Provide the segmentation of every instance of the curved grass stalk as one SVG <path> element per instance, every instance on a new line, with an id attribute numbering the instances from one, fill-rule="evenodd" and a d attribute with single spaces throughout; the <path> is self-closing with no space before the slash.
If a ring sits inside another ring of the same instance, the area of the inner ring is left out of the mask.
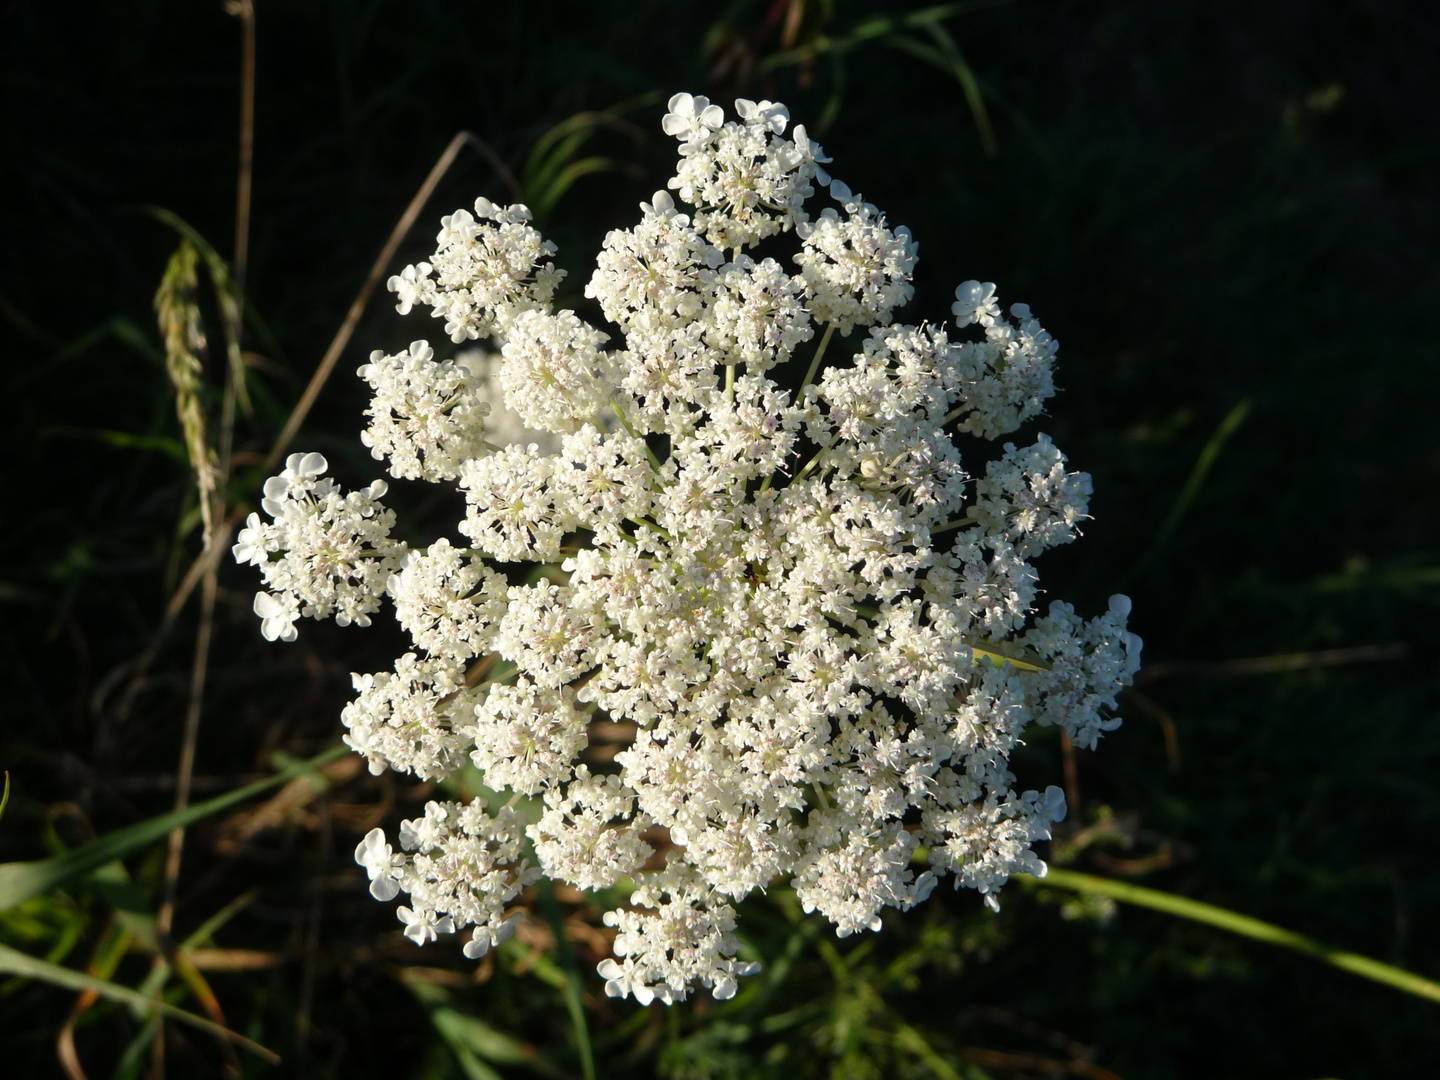
<path id="1" fill-rule="evenodd" d="M 278 1063 L 280 1059 L 274 1052 L 231 1030 L 197 1015 L 145 995 L 131 988 L 35 958 L 0 943 L 0 971 L 25 978 L 43 981 L 75 991 L 89 992 L 121 1002 L 146 1013 L 156 1012 L 192 1025 L 234 1043 L 272 1063 Z"/>
<path id="2" fill-rule="evenodd" d="M 1042 881 L 1029 875 L 1017 875 L 1018 879 L 1032 885 L 1040 884 L 1079 892 L 1105 896 L 1120 902 L 1148 908 L 1209 925 L 1239 935 L 1297 952 L 1329 965 L 1436 1003 L 1440 1003 L 1440 984 L 1417 974 L 1358 954 L 1336 949 L 1309 937 L 1225 908 L 1154 889 L 1070 870 L 1051 868 Z"/>

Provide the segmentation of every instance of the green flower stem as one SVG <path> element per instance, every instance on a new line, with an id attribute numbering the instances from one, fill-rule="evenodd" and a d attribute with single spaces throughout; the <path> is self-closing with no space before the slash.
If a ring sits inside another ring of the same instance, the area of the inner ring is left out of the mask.
<path id="1" fill-rule="evenodd" d="M 630 516 L 626 516 L 626 520 L 637 526 L 652 530 L 668 542 L 673 542 L 674 538 L 668 530 L 649 520 Z"/>
<path id="2" fill-rule="evenodd" d="M 815 377 L 818 371 L 823 357 L 834 331 L 835 323 L 828 323 L 826 328 L 809 368 L 797 391 L 796 400 L 798 401 L 800 395 Z"/>
<path id="3" fill-rule="evenodd" d="M 1038 672 L 1051 670 L 1049 665 L 1006 654 L 995 644 L 983 641 L 976 643 L 965 638 L 965 644 L 969 646 L 977 661 L 981 659 L 987 660 L 996 668 L 1001 668 L 1006 664 L 1023 671 Z"/>
<path id="4" fill-rule="evenodd" d="M 609 399 L 608 404 L 627 433 L 633 438 L 643 441 L 643 439 L 629 421 L 622 408 L 612 394 Z M 654 452 L 646 443 L 645 448 L 653 471 L 658 475 L 661 470 L 661 464 Z"/>
<path id="5" fill-rule="evenodd" d="M 969 516 L 951 520 L 941 525 L 932 528 L 928 531 L 932 537 L 948 531 L 963 527 L 980 524 L 978 519 Z"/>
<path id="6" fill-rule="evenodd" d="M 822 446 L 796 476 L 792 483 L 797 483 L 805 479 L 818 464 L 834 443 L 835 439 L 833 438 L 823 446 Z"/>
<path id="7" fill-rule="evenodd" d="M 809 385 L 816 375 L 829 342 L 834 330 L 834 323 L 828 324 L 809 368 L 796 393 L 796 400 L 798 400 L 805 387 Z M 768 491 L 772 485 L 774 473 L 766 477 L 760 489 L 761 492 Z"/>
<path id="8" fill-rule="evenodd" d="M 1041 885 L 1106 896 L 1120 902 L 1148 908 L 1209 925 L 1239 935 L 1295 951 L 1340 969 L 1440 1004 L 1440 984 L 1416 974 L 1365 956 L 1336 949 L 1299 933 L 1217 906 L 1149 888 L 1069 870 L 1051 868 L 1042 881 L 1029 875 L 1017 875 L 1017 880 L 1029 885 Z"/>

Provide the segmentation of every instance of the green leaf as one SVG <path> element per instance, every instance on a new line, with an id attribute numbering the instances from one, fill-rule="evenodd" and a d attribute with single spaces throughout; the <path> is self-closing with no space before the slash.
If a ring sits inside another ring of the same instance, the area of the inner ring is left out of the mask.
<path id="1" fill-rule="evenodd" d="M 585 1080 L 595 1080 L 596 1075 L 593 1055 L 583 1003 L 583 985 L 579 971 L 565 935 L 564 918 L 551 881 L 543 878 L 536 884 L 536 892 L 542 909 L 555 937 L 557 958 L 566 978 L 563 991 Z"/>
<path id="2" fill-rule="evenodd" d="M 70 852 L 43 860 L 0 864 L 0 910 L 5 910 L 95 871 L 166 836 L 173 830 L 204 819 L 343 756 L 350 751 L 346 746 L 337 746 L 315 757 L 282 770 L 273 776 L 179 811 L 161 815 L 115 831 Z"/>

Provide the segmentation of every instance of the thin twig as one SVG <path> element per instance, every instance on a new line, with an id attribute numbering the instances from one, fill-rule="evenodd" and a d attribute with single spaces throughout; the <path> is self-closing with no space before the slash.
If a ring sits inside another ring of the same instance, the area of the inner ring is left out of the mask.
<path id="1" fill-rule="evenodd" d="M 195 588 L 207 572 L 214 569 L 219 559 L 229 548 L 229 539 L 239 520 L 238 511 L 215 528 L 213 544 L 201 553 L 190 566 L 180 584 L 170 598 L 160 624 L 146 648 L 136 660 L 131 678 L 115 710 L 116 723 L 123 723 L 128 716 L 145 678 L 158 653 L 160 647 Z"/>
<path id="2" fill-rule="evenodd" d="M 1179 770 L 1180 754 L 1178 739 L 1178 730 L 1170 713 L 1156 701 L 1132 686 L 1124 691 L 1125 700 L 1137 706 L 1143 712 L 1157 720 L 1161 725 L 1164 737 L 1168 767 L 1173 772 Z"/>
<path id="3" fill-rule="evenodd" d="M 213 562 L 203 579 L 199 625 L 197 633 L 181 753 L 178 769 L 174 809 L 178 812 L 187 809 L 207 671 L 218 577 Z M 179 827 L 170 832 L 165 868 L 163 901 L 157 914 L 157 935 L 163 944 L 169 940 L 172 926 L 177 885 L 186 829 Z"/>
<path id="4" fill-rule="evenodd" d="M 462 131 L 454 136 L 405 210 L 375 262 L 335 336 L 262 467 L 262 472 L 269 472 L 281 459 L 295 437 L 356 328 L 375 286 L 379 283 L 396 252 L 441 180 L 455 161 L 462 147 L 469 142 L 505 177 L 509 172 L 484 142 L 470 132 Z M 511 174 L 506 182 L 514 182 Z"/>
<path id="5" fill-rule="evenodd" d="M 1135 685 L 1145 685 L 1175 676 L 1209 676 L 1273 674 L 1352 664 L 1398 660 L 1406 657 L 1410 651 L 1404 642 L 1338 648 L 1334 649 L 1217 661 L 1165 661 L 1145 667 L 1135 677 Z"/>
<path id="6" fill-rule="evenodd" d="M 320 805 L 321 825 L 319 832 L 316 863 L 312 879 L 315 884 L 306 922 L 301 983 L 295 1030 L 295 1067 L 297 1076 L 304 1076 L 313 1032 L 312 1014 L 318 971 L 320 951 L 320 936 L 323 914 L 324 889 L 317 885 L 323 878 L 332 841 L 333 816 L 331 809 L 331 798 L 328 793 L 322 796 Z"/>
<path id="7" fill-rule="evenodd" d="M 208 664 L 218 583 L 216 561 L 211 559 L 202 580 L 199 623 L 197 632 L 180 758 L 177 773 L 174 809 L 178 812 L 188 808 Z M 156 940 L 161 954 L 172 970 L 183 976 L 213 1022 L 221 1029 L 229 1028 L 218 1001 L 203 980 L 176 951 L 172 931 L 186 828 L 182 825 L 169 833 L 162 899 L 156 918 Z M 157 1024 L 153 1064 L 154 1080 L 162 1080 L 164 1073 L 164 1019 Z M 241 1072 L 234 1048 L 222 1038 L 221 1047 L 226 1059 L 226 1075 L 239 1078 Z"/>
<path id="8" fill-rule="evenodd" d="M 1067 732 L 1062 729 L 1060 736 L 1062 755 L 1063 777 L 1067 801 L 1071 818 L 1070 829 L 1080 828 L 1081 823 L 1080 813 L 1081 809 L 1077 761 L 1073 742 Z"/>
<path id="9" fill-rule="evenodd" d="M 233 275 L 238 290 L 243 294 L 246 282 L 253 168 L 255 79 L 255 14 L 252 0 L 229 0 L 227 11 L 240 19 L 242 36 L 241 93 L 239 132 L 239 169 L 237 187 L 236 231 L 233 266 Z"/>
<path id="10" fill-rule="evenodd" d="M 57 1054 L 69 1080 L 89 1080 L 78 1057 L 74 1041 L 75 1026 L 80 1017 L 99 1000 L 98 994 L 91 989 L 81 992 L 57 1039 Z"/>
<path id="11" fill-rule="evenodd" d="M 374 288 L 426 202 L 455 159 L 461 146 L 469 142 L 495 170 L 512 194 L 518 197 L 519 183 L 513 173 L 486 142 L 470 132 L 459 132 L 451 141 L 405 211 L 373 266 L 367 279 L 280 436 L 267 456 L 262 471 L 268 472 L 281 458 L 303 422 L 353 332 Z M 145 650 L 136 661 L 133 674 L 116 708 L 116 722 L 123 722 L 128 715 L 163 642 L 193 591 L 204 575 L 228 549 L 228 540 L 243 516 L 237 510 L 215 528 L 215 543 L 193 563 L 171 597 L 161 622 Z"/>

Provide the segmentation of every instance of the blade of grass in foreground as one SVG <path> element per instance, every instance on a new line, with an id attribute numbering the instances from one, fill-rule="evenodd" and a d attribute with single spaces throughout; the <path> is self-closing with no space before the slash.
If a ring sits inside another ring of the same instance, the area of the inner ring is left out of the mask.
<path id="1" fill-rule="evenodd" d="M 1253 398 L 1245 397 L 1226 415 L 1202 449 L 1183 487 L 1158 531 L 1151 546 L 1120 580 L 1121 587 L 1137 578 L 1153 564 L 1172 538 L 1194 503 L 1227 442 L 1244 423 L 1253 407 Z"/>
<path id="2" fill-rule="evenodd" d="M 583 986 L 579 971 L 565 935 L 564 918 L 554 891 L 553 883 L 547 879 L 541 879 L 536 888 L 541 907 L 555 937 L 557 959 L 566 979 L 562 990 L 571 1019 L 573 1032 L 585 1080 L 597 1080 L 583 1001 Z"/>
<path id="3" fill-rule="evenodd" d="M 0 972 L 46 982 L 76 991 L 90 991 L 149 1013 L 157 1010 L 167 1016 L 192 1025 L 237 1044 L 272 1063 L 278 1063 L 280 1059 L 274 1052 L 231 1030 L 204 1018 L 145 995 L 133 989 L 35 958 L 0 943 Z"/>
<path id="4" fill-rule="evenodd" d="M 1106 896 L 1120 902 L 1148 908 L 1209 925 L 1240 935 L 1297 952 L 1351 973 L 1440 1004 L 1440 984 L 1408 971 L 1361 955 L 1336 949 L 1299 933 L 1220 907 L 1165 892 L 1110 879 L 1068 870 L 1051 868 L 1043 880 L 1027 875 L 1017 875 L 1017 880 L 1032 885 L 1041 885 Z"/>
<path id="5" fill-rule="evenodd" d="M 165 837 L 175 828 L 192 824 L 340 758 L 350 752 L 348 747 L 336 746 L 313 758 L 293 764 L 270 777 L 176 812 L 167 813 L 115 831 L 63 855 L 41 860 L 0 864 L 0 910 L 6 910 L 95 870 Z"/>

